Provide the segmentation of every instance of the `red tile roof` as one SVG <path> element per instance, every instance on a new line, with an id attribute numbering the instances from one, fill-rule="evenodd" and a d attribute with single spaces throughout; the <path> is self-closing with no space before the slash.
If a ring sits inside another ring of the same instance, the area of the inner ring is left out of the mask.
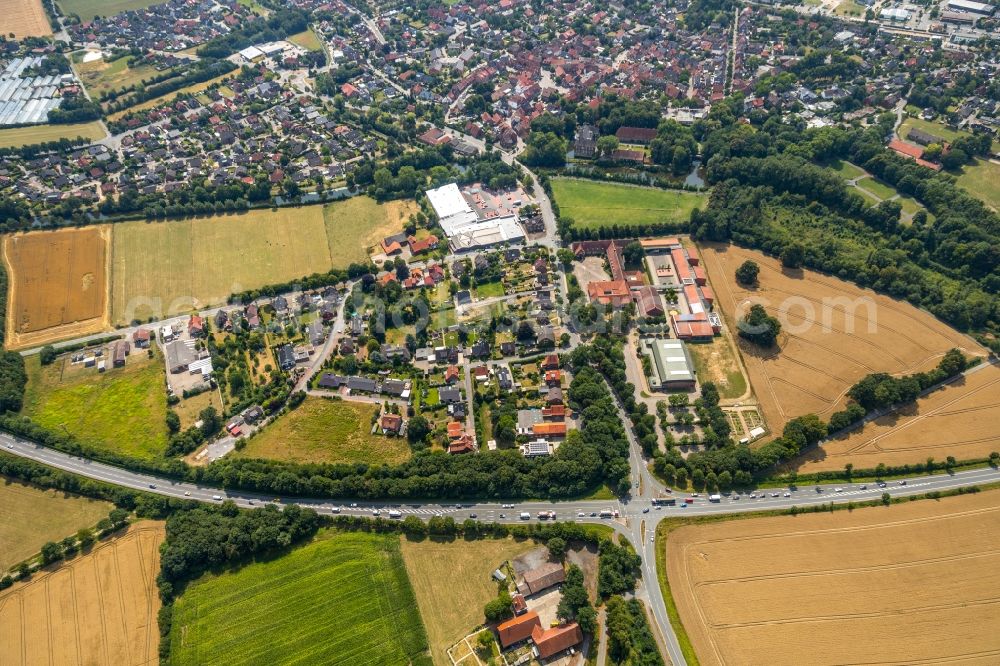
<path id="1" fill-rule="evenodd" d="M 523 641 L 532 636 L 532 633 L 535 628 L 541 629 L 541 623 L 538 615 L 536 611 L 531 611 L 522 615 L 502 623 L 497 626 L 497 631 L 501 645 L 506 648 L 516 643 Z"/>
<path id="2" fill-rule="evenodd" d="M 540 658 L 545 659 L 550 657 L 582 642 L 584 636 L 577 622 L 567 625 L 553 628 L 543 631 L 540 625 L 534 628 L 531 635 L 539 653 Z"/>

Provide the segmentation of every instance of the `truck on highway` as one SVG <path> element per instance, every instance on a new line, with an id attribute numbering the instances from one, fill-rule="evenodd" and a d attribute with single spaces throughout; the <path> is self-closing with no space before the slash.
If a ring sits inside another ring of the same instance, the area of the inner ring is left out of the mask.
<path id="1" fill-rule="evenodd" d="M 530 520 L 531 517 L 529 512 L 521 512 L 519 518 L 522 520 Z"/>
<path id="2" fill-rule="evenodd" d="M 555 519 L 556 515 L 554 511 L 539 511 L 538 514 L 538 519 L 541 520 Z"/>
<path id="3" fill-rule="evenodd" d="M 713 494 L 708 497 L 710 502 L 718 503 L 721 502 L 721 495 L 719 494 Z"/>
<path id="4" fill-rule="evenodd" d="M 389 509 L 388 515 L 390 519 L 398 519 L 402 517 L 401 511 L 395 509 L 391 509 L 390 511 Z"/>
<path id="5" fill-rule="evenodd" d="M 607 518 L 609 519 L 614 517 L 614 512 L 609 509 L 605 509 L 600 511 L 599 516 L 602 518 Z"/>
<path id="6" fill-rule="evenodd" d="M 651 503 L 655 506 L 676 506 L 676 498 L 654 498 Z"/>

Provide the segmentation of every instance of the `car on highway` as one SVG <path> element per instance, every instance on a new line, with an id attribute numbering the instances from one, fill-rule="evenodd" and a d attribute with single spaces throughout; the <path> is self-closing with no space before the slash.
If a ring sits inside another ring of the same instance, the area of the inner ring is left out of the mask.
<path id="1" fill-rule="evenodd" d="M 650 512 L 650 508 L 649 507 L 645 507 L 642 509 L 642 513 L 648 513 Z"/>
<path id="2" fill-rule="evenodd" d="M 376 508 L 372 510 L 372 515 L 377 517 L 378 516 L 380 515 L 380 510 Z"/>
<path id="3" fill-rule="evenodd" d="M 502 513 L 500 513 L 499 516 L 500 519 L 506 519 L 506 514 Z"/>
<path id="4" fill-rule="evenodd" d="M 356 503 L 351 503 L 350 506 L 352 508 L 357 508 L 358 506 L 358 504 Z"/>
<path id="5" fill-rule="evenodd" d="M 219 495 L 213 495 L 212 498 L 213 500 L 220 501 L 222 500 L 222 497 Z"/>
<path id="6" fill-rule="evenodd" d="M 331 510 L 332 513 L 338 514 L 342 511 L 341 507 L 337 506 L 338 507 L 332 507 Z"/>
<path id="7" fill-rule="evenodd" d="M 741 499 L 741 496 L 737 494 L 735 494 L 731 496 L 731 500 L 735 501 Z"/>
<path id="8" fill-rule="evenodd" d="M 772 492 L 771 495 L 772 498 L 776 498 L 780 496 L 778 492 Z"/>
<path id="9" fill-rule="evenodd" d="M 191 495 L 190 491 L 184 491 L 184 496 L 189 496 Z"/>
<path id="10" fill-rule="evenodd" d="M 470 513 L 470 517 L 471 519 L 475 519 L 477 518 L 477 514 L 475 513 Z"/>
<path id="11" fill-rule="evenodd" d="M 844 492 L 844 488 L 840 487 L 836 487 L 835 490 L 835 492 L 839 493 Z"/>
<path id="12" fill-rule="evenodd" d="M 751 493 L 749 496 L 750 499 L 756 499 L 757 495 L 755 493 Z"/>
<path id="13" fill-rule="evenodd" d="M 503 504 L 502 503 L 501 508 L 505 509 L 509 509 L 513 508 L 513 505 L 511 504 Z"/>
<path id="14" fill-rule="evenodd" d="M 585 513 L 581 511 L 582 512 L 578 512 L 577 516 L 580 517 L 585 517 Z"/>
<path id="15" fill-rule="evenodd" d="M 867 485 L 862 485 L 858 488 L 861 490 L 866 490 L 868 489 Z"/>
<path id="16" fill-rule="evenodd" d="M 7 446 L 8 449 L 13 449 L 14 447 L 12 443 L 8 443 Z"/>
<path id="17" fill-rule="evenodd" d="M 654 535 L 650 535 L 650 541 L 651 543 L 655 541 L 655 533 Z"/>
<path id="18" fill-rule="evenodd" d="M 155 489 L 156 487 L 156 485 L 151 483 L 148 485 L 150 489 Z"/>
<path id="19" fill-rule="evenodd" d="M 785 492 L 782 497 L 789 498 L 791 497 L 791 493 L 789 492 Z"/>
<path id="20" fill-rule="evenodd" d="M 907 481 L 906 480 L 902 480 L 898 482 L 898 485 L 903 486 L 907 485 Z"/>
<path id="21" fill-rule="evenodd" d="M 591 512 L 590 515 L 590 517 L 597 517 L 597 512 Z"/>
<path id="22" fill-rule="evenodd" d="M 255 505 L 255 501 L 252 499 L 248 499 L 248 504 L 251 505 Z"/>

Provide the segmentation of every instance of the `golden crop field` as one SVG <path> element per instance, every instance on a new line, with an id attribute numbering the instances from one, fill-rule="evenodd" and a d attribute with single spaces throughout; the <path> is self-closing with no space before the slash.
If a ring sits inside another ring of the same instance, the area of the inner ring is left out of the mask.
<path id="1" fill-rule="evenodd" d="M 0 0 L 0 34 L 6 36 L 11 33 L 17 38 L 50 36 L 52 33 L 51 27 L 42 4 L 41 0 Z"/>
<path id="2" fill-rule="evenodd" d="M 833 277 L 809 270 L 783 271 L 780 261 L 756 251 L 731 245 L 709 244 L 702 248 L 702 260 L 716 295 L 716 309 L 720 309 L 740 348 L 755 392 L 771 432 L 779 432 L 788 419 L 811 412 L 826 418 L 842 407 L 846 391 L 863 376 L 876 372 L 905 374 L 933 368 L 947 350 L 958 347 L 968 355 L 985 356 L 985 350 L 973 340 L 951 328 L 923 310 Z M 761 349 L 742 340 L 736 335 L 736 323 L 754 303 L 762 303 L 769 314 L 781 320 L 782 328 L 777 349 Z M 748 289 L 736 283 L 734 275 L 736 268 L 749 258 L 760 266 L 759 286 Z"/>
<path id="3" fill-rule="evenodd" d="M 1000 430 L 996 427 L 1000 420 L 1000 367 L 989 365 L 958 379 L 910 405 L 866 424 L 861 428 L 825 442 L 822 447 L 807 452 L 796 470 L 805 473 L 843 469 L 848 461 L 858 468 L 873 469 L 880 463 L 895 465 L 921 462 L 930 456 L 942 463 L 949 455 L 961 460 L 984 458 L 992 451 L 1000 450 Z"/>
<path id="4" fill-rule="evenodd" d="M 387 236 L 397 233 L 402 229 L 410 215 L 420 210 L 414 200 L 390 201 L 380 205 L 367 196 L 358 196 L 330 204 L 325 207 L 326 232 L 333 266 L 344 267 L 354 262 L 364 262 L 369 257 L 369 249 Z"/>
<path id="5" fill-rule="evenodd" d="M 533 541 L 497 540 L 482 540 L 451 544 L 428 541 L 410 541 L 403 537 L 401 541 L 401 551 L 427 633 L 434 664 L 449 666 L 447 650 L 483 622 L 483 606 L 497 595 L 497 586 L 490 573 L 502 563 L 538 546 Z M 447 561 L 448 576 L 442 577 L 440 565 Z"/>
<path id="6" fill-rule="evenodd" d="M 27 581 L 0 593 L 0 643 L 4 665 L 19 666 L 33 664 L 135 666 L 157 663 L 159 633 L 156 616 L 160 605 L 155 579 L 159 569 L 159 546 L 165 535 L 163 523 L 146 522 L 132 527 L 125 535 L 97 545 L 91 550 L 51 570 L 36 574 Z"/>
<path id="7" fill-rule="evenodd" d="M 1000 627 L 1000 546 L 1000 491 L 986 491 L 978 494 L 847 511 L 720 522 L 679 528 L 667 538 L 667 572 L 672 595 L 701 664 L 808 665 L 817 664 L 995 664 L 1000 662 Z"/>
<path id="8" fill-rule="evenodd" d="M 55 339 L 96 332 L 106 327 L 108 227 L 86 227 L 86 228 L 19 234 L 5 238 L 3 252 L 10 274 L 10 310 L 7 325 L 9 348 L 17 348 L 44 344 Z"/>
<path id="9" fill-rule="evenodd" d="M 114 507 L 110 503 L 58 491 L 46 489 L 5 477 L 0 477 L 0 571 L 4 571 L 17 563 L 38 553 L 42 545 L 49 541 L 57 541 L 74 534 L 80 529 L 91 527 L 108 514 Z"/>

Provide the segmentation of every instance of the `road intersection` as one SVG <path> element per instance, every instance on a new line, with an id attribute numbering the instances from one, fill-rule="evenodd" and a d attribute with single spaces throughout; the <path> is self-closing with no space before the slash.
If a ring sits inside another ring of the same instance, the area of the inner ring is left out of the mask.
<path id="1" fill-rule="evenodd" d="M 459 521 L 475 516 L 479 521 L 507 523 L 537 522 L 541 512 L 555 512 L 555 520 L 605 524 L 629 539 L 642 557 L 643 587 L 636 593 L 648 603 L 672 663 L 679 666 L 685 661 L 667 614 L 656 571 L 655 541 L 650 539 L 660 521 L 667 516 L 714 515 L 788 509 L 794 506 L 805 509 L 822 504 L 873 501 L 887 491 L 894 497 L 914 495 L 1000 481 L 1000 470 L 986 468 L 907 479 L 904 486 L 895 481 L 883 488 L 876 484 L 842 484 L 840 493 L 832 486 L 812 486 L 795 489 L 769 489 L 754 499 L 725 496 L 715 503 L 704 497 L 681 497 L 679 493 L 671 493 L 651 475 L 630 430 L 626 429 L 630 438 L 633 490 L 631 495 L 618 500 L 535 501 L 503 503 L 477 500 L 453 502 L 435 500 L 342 502 L 329 499 L 286 497 L 218 488 L 144 474 L 75 456 L 0 432 L 0 450 L 87 478 L 168 497 L 214 503 L 230 500 L 242 508 L 253 508 L 276 502 L 280 504 L 293 503 L 313 509 L 323 515 L 386 516 L 389 510 L 397 510 L 402 518 L 411 514 L 426 520 L 435 515 L 450 516 Z M 676 496 L 676 506 L 654 505 L 653 499 Z M 600 514 L 606 510 L 617 512 L 617 517 L 602 518 Z M 530 519 L 522 520 L 521 513 L 530 513 Z"/>

